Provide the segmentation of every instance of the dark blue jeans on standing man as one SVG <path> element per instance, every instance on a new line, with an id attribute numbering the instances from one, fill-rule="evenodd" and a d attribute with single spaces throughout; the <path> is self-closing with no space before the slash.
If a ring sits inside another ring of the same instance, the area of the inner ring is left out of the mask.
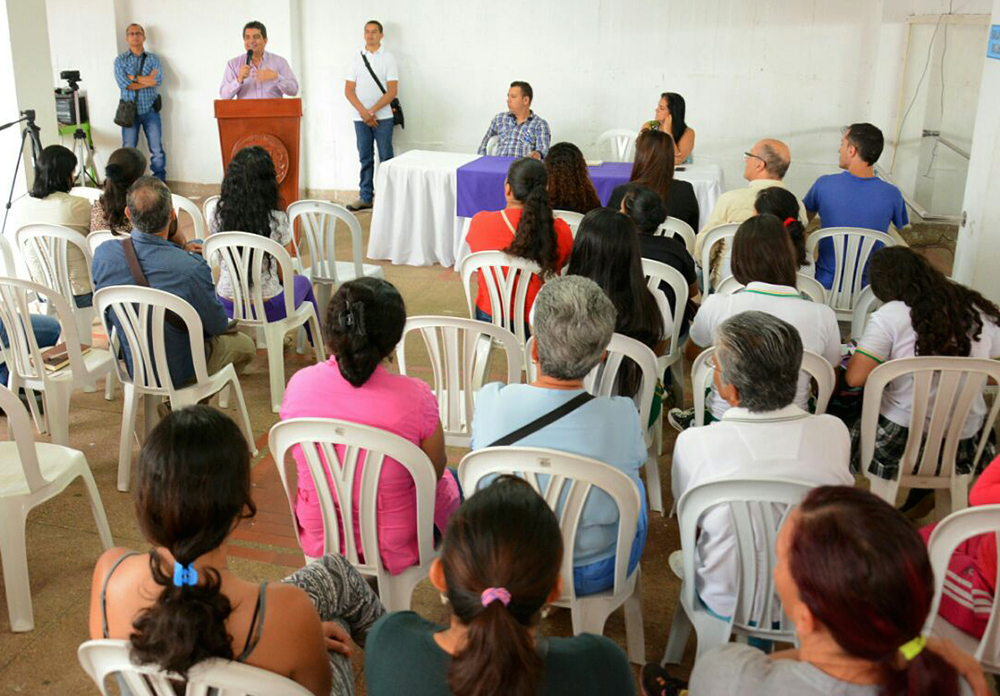
<path id="1" fill-rule="evenodd" d="M 140 125 L 145 133 L 147 143 L 150 153 L 150 165 L 153 175 L 165 182 L 165 167 L 166 159 L 162 141 L 162 125 L 159 112 L 151 110 L 146 113 L 136 116 L 131 127 L 122 127 L 122 147 L 137 147 Z"/>
<path id="2" fill-rule="evenodd" d="M 394 127 L 392 118 L 377 120 L 377 127 L 370 127 L 362 121 L 354 121 L 359 158 L 361 165 L 359 186 L 360 190 L 360 199 L 365 202 L 372 202 L 374 193 L 373 183 L 374 165 L 374 144 L 377 143 L 380 161 L 385 162 L 393 157 L 392 136 Z"/>

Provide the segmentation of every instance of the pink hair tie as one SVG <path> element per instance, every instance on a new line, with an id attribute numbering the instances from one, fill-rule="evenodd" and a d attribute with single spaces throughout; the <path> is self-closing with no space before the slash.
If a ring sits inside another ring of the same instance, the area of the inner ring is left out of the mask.
<path id="1" fill-rule="evenodd" d="M 493 602 L 498 600 L 506 607 L 509 603 L 511 599 L 511 595 L 509 591 L 502 587 L 490 587 L 483 591 L 481 595 L 481 603 L 483 607 L 487 607 Z"/>

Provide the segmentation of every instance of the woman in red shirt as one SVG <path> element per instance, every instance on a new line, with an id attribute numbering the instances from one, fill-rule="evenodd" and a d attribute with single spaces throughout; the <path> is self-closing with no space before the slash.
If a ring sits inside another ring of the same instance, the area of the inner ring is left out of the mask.
<path id="1" fill-rule="evenodd" d="M 553 217 L 547 189 L 547 174 L 545 166 L 538 160 L 523 158 L 514 161 L 510 166 L 504 186 L 507 204 L 503 211 L 480 211 L 472 219 L 466 240 L 472 252 L 499 250 L 513 257 L 519 257 L 535 263 L 541 268 L 541 278 L 534 276 L 530 280 L 526 296 L 525 317 L 526 323 L 535 298 L 545 278 L 558 274 L 568 258 L 573 245 L 572 232 L 565 221 Z M 492 322 L 490 299 L 485 281 L 480 273 L 476 306 L 476 319 Z"/>

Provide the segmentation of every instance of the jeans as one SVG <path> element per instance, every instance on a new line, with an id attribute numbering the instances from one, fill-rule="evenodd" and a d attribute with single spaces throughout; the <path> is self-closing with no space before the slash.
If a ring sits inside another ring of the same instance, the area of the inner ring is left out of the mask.
<path id="1" fill-rule="evenodd" d="M 137 114 L 131 127 L 122 127 L 122 147 L 136 147 L 138 143 L 140 125 L 144 131 L 150 153 L 150 165 L 153 175 L 164 182 L 166 171 L 165 167 L 166 159 L 162 143 L 162 127 L 160 114 L 152 109 L 146 113 L 141 115 Z"/>
<path id="2" fill-rule="evenodd" d="M 377 120 L 377 127 L 370 127 L 362 121 L 354 121 L 359 157 L 361 164 L 359 188 L 360 192 L 359 196 L 362 201 L 371 202 L 374 194 L 373 184 L 374 164 L 374 144 L 377 143 L 380 161 L 385 162 L 393 157 L 392 138 L 394 125 L 392 118 Z"/>
<path id="3" fill-rule="evenodd" d="M 59 323 L 54 317 L 31 314 L 31 325 L 39 348 L 47 348 L 55 345 L 61 333 L 61 328 Z M 0 365 L 0 383 L 7 387 L 9 375 L 9 371 L 6 361 Z M 5 326 L 0 322 L 0 338 L 5 348 L 9 346 L 8 338 Z"/>

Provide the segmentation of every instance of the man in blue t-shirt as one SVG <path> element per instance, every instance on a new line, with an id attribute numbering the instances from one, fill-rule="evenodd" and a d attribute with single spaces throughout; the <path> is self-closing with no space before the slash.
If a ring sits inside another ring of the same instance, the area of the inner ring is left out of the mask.
<path id="1" fill-rule="evenodd" d="M 813 185 L 803 200 L 810 222 L 818 213 L 823 228 L 848 227 L 868 229 L 887 234 L 890 222 L 899 230 L 909 224 L 905 203 L 899 189 L 875 175 L 874 166 L 882 152 L 884 143 L 883 133 L 870 123 L 857 123 L 849 126 L 844 132 L 839 151 L 839 166 L 844 172 L 821 176 Z M 835 269 L 834 245 L 831 239 L 820 241 L 815 277 L 828 289 L 832 287 Z M 863 284 L 867 286 L 867 267 L 863 276 Z M 883 246 L 877 243 L 872 251 Z"/>

